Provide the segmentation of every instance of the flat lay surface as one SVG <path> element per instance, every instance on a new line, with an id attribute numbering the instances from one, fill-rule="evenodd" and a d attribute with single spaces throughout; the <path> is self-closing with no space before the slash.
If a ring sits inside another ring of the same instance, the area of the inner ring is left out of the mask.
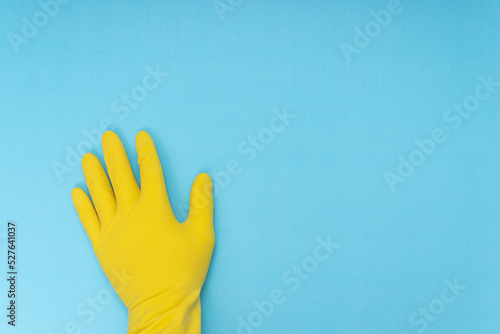
<path id="1" fill-rule="evenodd" d="M 126 333 L 127 311 L 101 268 L 71 201 L 71 190 L 77 186 L 87 191 L 81 164 L 82 155 L 90 151 L 104 163 L 100 134 L 109 129 L 120 135 L 137 179 L 139 175 L 134 139 L 139 130 L 148 131 L 157 146 L 173 211 L 180 222 L 186 219 L 192 182 L 199 173 L 208 172 L 214 181 L 214 222 L 216 245 L 201 297 L 203 333 L 330 333 L 335 334 L 500 333 L 500 62 L 500 3 L 493 1 L 319 1 L 315 2 L 242 0 L 146 2 L 11 1 L 0 4 L 0 157 L 0 333 Z M 8 325 L 8 227 L 8 221 L 16 224 L 16 327 Z M 116 280 L 127 281 L 126 272 Z"/>

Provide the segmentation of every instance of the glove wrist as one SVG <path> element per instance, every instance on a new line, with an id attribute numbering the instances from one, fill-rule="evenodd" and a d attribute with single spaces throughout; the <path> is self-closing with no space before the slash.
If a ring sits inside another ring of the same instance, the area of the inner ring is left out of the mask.
<path id="1" fill-rule="evenodd" d="M 129 310 L 129 317 L 128 334 L 156 334 L 160 333 L 165 334 L 201 334 L 201 309 L 199 291 L 195 291 L 188 295 L 180 298 L 172 295 L 159 295 L 141 303 Z"/>

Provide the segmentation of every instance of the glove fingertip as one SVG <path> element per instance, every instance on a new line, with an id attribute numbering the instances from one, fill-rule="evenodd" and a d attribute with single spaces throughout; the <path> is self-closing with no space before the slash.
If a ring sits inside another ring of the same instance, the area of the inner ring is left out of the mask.
<path id="1" fill-rule="evenodd" d="M 82 192 L 84 192 L 81 188 L 77 187 L 76 187 L 72 189 L 71 193 L 71 197 L 75 208 L 79 207 L 81 204 L 81 200 Z"/>

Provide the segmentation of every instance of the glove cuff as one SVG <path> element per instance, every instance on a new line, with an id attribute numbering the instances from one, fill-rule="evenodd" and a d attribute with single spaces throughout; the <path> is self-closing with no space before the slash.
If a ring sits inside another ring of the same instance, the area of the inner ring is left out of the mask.
<path id="1" fill-rule="evenodd" d="M 188 295 L 181 298 L 176 298 L 172 296 L 160 295 L 143 302 L 129 310 L 129 317 L 128 334 L 160 334 L 201 334 L 201 306 L 200 302 L 199 291 L 195 291 Z"/>

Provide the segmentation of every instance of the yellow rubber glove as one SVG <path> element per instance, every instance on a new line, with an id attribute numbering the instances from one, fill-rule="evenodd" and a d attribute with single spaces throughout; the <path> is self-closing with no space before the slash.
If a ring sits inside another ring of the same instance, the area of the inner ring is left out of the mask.
<path id="1" fill-rule="evenodd" d="M 111 184 L 100 162 L 93 154 L 87 153 L 82 160 L 82 166 L 92 202 L 82 189 L 76 187 L 72 192 L 73 202 L 80 219 L 92 243 L 100 265 L 129 312 L 128 333 L 190 333 L 201 333 L 200 293 L 207 274 L 214 246 L 212 180 L 204 173 L 197 176 L 192 187 L 190 201 L 190 210 L 187 220 L 181 224 L 176 219 L 170 205 L 159 158 L 150 134 L 142 131 L 136 135 L 136 146 L 140 169 L 141 189 L 137 184 L 125 150 L 118 136 L 109 130 L 102 135 L 104 156 Z M 112 276 L 123 272 L 133 279 L 124 286 Z"/>

